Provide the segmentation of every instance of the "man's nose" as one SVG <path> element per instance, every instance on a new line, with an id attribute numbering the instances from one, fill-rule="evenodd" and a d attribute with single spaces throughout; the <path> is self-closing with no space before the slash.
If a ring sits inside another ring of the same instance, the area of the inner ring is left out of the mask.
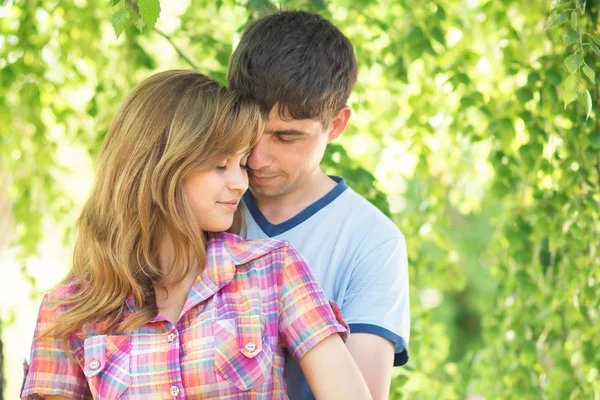
<path id="1" fill-rule="evenodd" d="M 254 147 L 251 153 L 248 158 L 247 162 L 250 169 L 255 170 L 259 170 L 266 167 L 270 166 L 272 164 L 273 160 L 270 149 L 269 142 L 269 137 L 267 135 L 263 135 L 263 137 L 259 140 L 258 144 Z"/>

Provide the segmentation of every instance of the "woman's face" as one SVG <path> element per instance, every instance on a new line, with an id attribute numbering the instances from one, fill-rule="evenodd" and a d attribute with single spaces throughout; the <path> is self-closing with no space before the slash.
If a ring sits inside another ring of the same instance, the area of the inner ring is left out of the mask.
<path id="1" fill-rule="evenodd" d="M 184 193 L 201 228 L 206 231 L 213 232 L 225 231 L 230 228 L 233 222 L 234 215 L 243 194 L 248 189 L 248 180 L 246 165 L 249 151 L 243 151 L 224 160 L 212 170 L 193 174 L 184 182 Z"/>

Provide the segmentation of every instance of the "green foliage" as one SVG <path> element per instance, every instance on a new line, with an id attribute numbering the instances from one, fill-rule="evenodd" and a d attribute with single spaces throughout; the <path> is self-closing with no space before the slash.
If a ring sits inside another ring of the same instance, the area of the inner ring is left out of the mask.
<path id="1" fill-rule="evenodd" d="M 159 0 L 139 0 L 138 2 L 139 10 L 140 14 L 146 25 L 148 29 L 152 29 L 156 23 L 160 13 L 160 4 Z"/>
<path id="2" fill-rule="evenodd" d="M 134 84 L 155 70 L 194 67 L 225 82 L 227 62 L 239 34 L 250 21 L 279 9 L 297 8 L 315 11 L 332 20 L 354 43 L 360 68 L 359 81 L 350 101 L 355 114 L 342 140 L 328 148 L 323 165 L 327 171 L 344 176 L 349 184 L 393 218 L 407 238 L 411 284 L 412 328 L 409 365 L 396 371 L 391 399 L 458 399 L 475 393 L 489 398 L 580 399 L 599 398 L 600 298 L 600 125 L 598 121 L 600 96 L 595 76 L 600 64 L 600 0 L 564 0 L 523 2 L 482 0 L 478 2 L 393 0 L 281 1 L 193 0 L 170 24 L 160 25 L 171 3 L 157 0 L 31 1 L 13 3 L 11 17 L 0 19 L 0 168 L 9 172 L 12 182 L 9 194 L 16 226 L 15 243 L 23 260 L 35 253 L 48 218 L 72 227 L 77 207 L 64 192 L 69 160 L 62 158 L 64 147 L 83 147 L 93 158 L 121 100 Z"/>
<path id="3" fill-rule="evenodd" d="M 121 35 L 130 22 L 131 16 L 129 9 L 125 8 L 121 8 L 113 14 L 112 18 L 112 22 L 115 33 L 118 38 Z"/>

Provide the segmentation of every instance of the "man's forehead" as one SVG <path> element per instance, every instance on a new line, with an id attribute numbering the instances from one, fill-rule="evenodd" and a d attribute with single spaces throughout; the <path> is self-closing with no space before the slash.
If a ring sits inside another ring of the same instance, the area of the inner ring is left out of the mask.
<path id="1" fill-rule="evenodd" d="M 265 121 L 265 132 L 269 133 L 284 130 L 313 131 L 317 129 L 321 130 L 322 126 L 320 121 L 312 119 L 293 119 L 283 118 L 276 112 L 271 111 L 271 112 Z"/>

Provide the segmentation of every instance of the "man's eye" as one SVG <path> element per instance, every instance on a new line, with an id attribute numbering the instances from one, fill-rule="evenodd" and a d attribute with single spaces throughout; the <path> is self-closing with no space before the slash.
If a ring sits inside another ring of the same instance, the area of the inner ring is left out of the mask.
<path id="1" fill-rule="evenodd" d="M 280 142 L 285 143 L 293 143 L 297 140 L 295 139 L 287 139 L 282 136 L 278 135 L 277 137 Z"/>

